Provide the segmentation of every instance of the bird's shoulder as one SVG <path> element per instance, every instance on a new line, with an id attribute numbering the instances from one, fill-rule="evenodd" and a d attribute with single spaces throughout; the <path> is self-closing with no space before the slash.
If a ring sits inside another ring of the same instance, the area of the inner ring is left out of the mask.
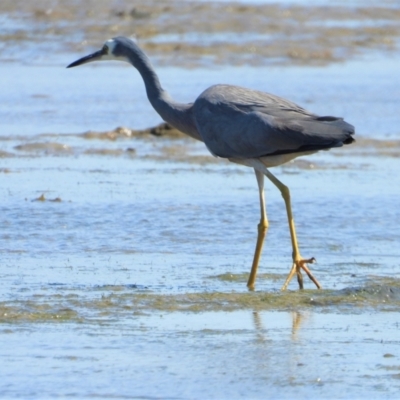
<path id="1" fill-rule="evenodd" d="M 197 131 L 212 154 L 227 158 L 253 158 L 271 155 L 320 150 L 339 146 L 352 141 L 351 136 L 354 132 L 354 128 L 340 118 L 327 116 L 321 117 L 311 113 L 292 102 L 277 96 L 265 92 L 228 85 L 216 85 L 207 89 L 198 97 L 193 105 L 192 114 Z"/>
<path id="2" fill-rule="evenodd" d="M 286 117 L 290 112 L 299 115 L 313 115 L 311 113 L 295 103 L 281 97 L 269 93 L 256 90 L 233 85 L 219 84 L 210 87 L 203 92 L 196 100 L 193 107 L 200 112 L 202 107 L 211 113 L 214 111 L 220 115 L 223 111 L 232 113 L 237 112 L 241 113 L 258 112 L 269 115 L 279 117 L 280 113 L 285 111 Z"/>

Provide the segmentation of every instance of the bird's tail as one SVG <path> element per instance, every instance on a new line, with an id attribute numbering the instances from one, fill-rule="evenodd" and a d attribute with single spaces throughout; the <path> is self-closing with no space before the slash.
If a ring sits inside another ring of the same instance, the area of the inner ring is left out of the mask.
<path id="1" fill-rule="evenodd" d="M 316 121 L 325 122 L 332 126 L 333 126 L 338 129 L 343 131 L 344 132 L 346 136 L 343 138 L 342 143 L 346 145 L 349 144 L 353 143 L 355 140 L 353 136 L 355 133 L 355 127 L 352 125 L 348 123 L 341 118 L 330 116 L 321 116 L 323 117 L 319 117 L 315 118 Z"/>

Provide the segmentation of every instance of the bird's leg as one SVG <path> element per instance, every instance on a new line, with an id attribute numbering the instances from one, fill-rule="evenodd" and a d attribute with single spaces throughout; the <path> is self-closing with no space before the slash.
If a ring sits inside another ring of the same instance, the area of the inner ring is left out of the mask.
<path id="1" fill-rule="evenodd" d="M 289 188 L 277 179 L 269 170 L 265 169 L 264 173 L 268 178 L 280 191 L 285 202 L 289 226 L 292 245 L 293 253 L 292 255 L 293 259 L 293 263 L 292 268 L 281 290 L 286 290 L 289 283 L 296 273 L 300 289 L 303 289 L 303 280 L 301 272 L 301 269 L 303 269 L 319 290 L 321 287 L 307 266 L 308 263 L 315 263 L 315 258 L 307 259 L 303 259 L 300 254 L 297 239 L 291 206 L 290 193 Z"/>
<path id="2" fill-rule="evenodd" d="M 257 180 L 259 191 L 261 217 L 260 221 L 258 225 L 258 233 L 256 246 L 253 261 L 252 266 L 247 285 L 250 290 L 254 290 L 257 271 L 262 251 L 264 241 L 268 227 L 268 222 L 265 205 L 264 190 L 264 177 L 263 173 L 255 169 L 255 172 Z"/>

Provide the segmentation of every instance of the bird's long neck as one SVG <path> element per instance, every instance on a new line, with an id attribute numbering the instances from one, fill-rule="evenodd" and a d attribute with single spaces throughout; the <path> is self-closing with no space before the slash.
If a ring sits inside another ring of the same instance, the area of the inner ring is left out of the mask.
<path id="1" fill-rule="evenodd" d="M 192 108 L 191 104 L 184 104 L 175 102 L 161 86 L 159 79 L 148 58 L 139 48 L 135 48 L 128 56 L 131 63 L 139 72 L 141 75 L 145 84 L 148 99 L 156 111 L 165 121 L 186 134 L 198 140 L 202 140 L 196 128 L 192 115 Z"/>

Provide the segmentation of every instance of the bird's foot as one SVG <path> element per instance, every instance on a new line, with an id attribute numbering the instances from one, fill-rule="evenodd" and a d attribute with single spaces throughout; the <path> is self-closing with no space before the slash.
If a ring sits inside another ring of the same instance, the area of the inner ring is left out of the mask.
<path id="1" fill-rule="evenodd" d="M 281 290 L 286 290 L 295 273 L 297 275 L 297 279 L 299 284 L 299 289 L 304 289 L 303 281 L 303 277 L 301 271 L 302 269 L 306 273 L 309 278 L 320 290 L 321 286 L 314 276 L 312 274 L 310 270 L 306 264 L 312 264 L 316 262 L 316 259 L 313 257 L 309 259 L 302 259 L 294 260 L 291 270 Z"/>

